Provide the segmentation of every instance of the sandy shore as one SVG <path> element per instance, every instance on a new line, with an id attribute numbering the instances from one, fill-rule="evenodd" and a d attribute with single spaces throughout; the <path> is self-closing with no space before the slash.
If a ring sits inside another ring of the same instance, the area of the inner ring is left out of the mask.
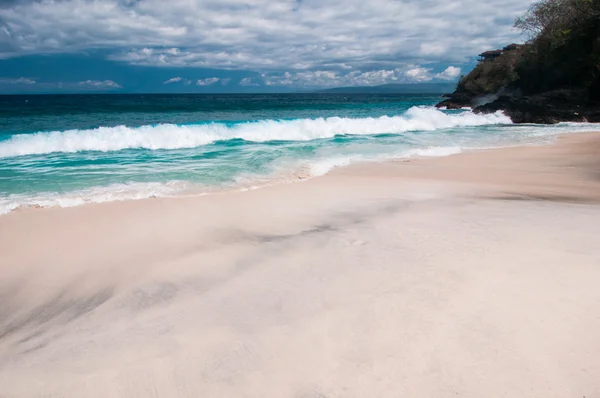
<path id="1" fill-rule="evenodd" d="M 177 199 L 159 199 L 83 206 L 19 211 L 0 217 L 0 398 L 13 397 L 598 397 L 600 392 L 600 133 L 568 135 L 551 146 L 510 148 L 415 161 L 354 165 L 306 182 L 276 186 L 253 191 Z"/>

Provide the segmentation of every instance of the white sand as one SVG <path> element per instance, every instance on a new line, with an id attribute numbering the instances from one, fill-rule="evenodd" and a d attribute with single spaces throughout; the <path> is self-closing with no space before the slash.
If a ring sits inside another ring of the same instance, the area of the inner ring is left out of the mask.
<path id="1" fill-rule="evenodd" d="M 307 182 L 197 198 L 137 201 L 59 209 L 23 210 L 0 217 L 0 397 L 600 397 L 600 205 L 600 134 L 584 134 L 567 138 L 554 146 L 481 152 L 438 159 L 353 166 Z"/>

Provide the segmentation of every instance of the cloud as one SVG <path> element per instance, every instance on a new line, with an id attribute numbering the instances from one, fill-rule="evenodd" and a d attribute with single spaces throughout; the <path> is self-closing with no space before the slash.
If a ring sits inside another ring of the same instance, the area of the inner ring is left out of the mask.
<path id="1" fill-rule="evenodd" d="M 389 71 L 410 63 L 424 69 L 431 63 L 462 64 L 482 51 L 520 40 L 519 33 L 512 29 L 513 18 L 525 11 L 533 0 L 463 0 L 459 1 L 435 0 L 257 0 L 250 2 L 239 0 L 206 0 L 199 2 L 184 0 L 145 0 L 141 1 L 107 0 L 99 1 L 79 0 L 37 1 L 21 0 L 0 4 L 0 58 L 29 54 L 85 51 L 91 49 L 103 49 L 109 53 L 110 58 L 137 65 L 197 67 L 246 70 L 280 74 L 286 71 L 331 72 L 338 76 L 342 71 L 374 74 L 362 78 L 375 81 Z M 423 70 L 410 72 L 408 78 L 427 79 L 427 73 Z"/>
<path id="2" fill-rule="evenodd" d="M 76 91 L 87 90 L 102 90 L 119 89 L 123 87 L 112 80 L 106 80 L 102 81 L 98 80 L 88 80 L 76 82 L 54 81 L 56 82 L 44 81 L 38 81 L 28 78 L 21 77 L 19 78 L 0 78 L 0 84 L 23 85 L 31 86 L 35 85 L 35 89 L 42 90 L 57 90 L 55 89 L 64 90 Z"/>
<path id="3" fill-rule="evenodd" d="M 0 84 L 6 84 L 25 85 L 31 85 L 36 84 L 36 81 L 32 79 L 28 78 L 21 77 L 19 78 L 13 78 L 15 79 L 9 78 L 0 78 Z"/>
<path id="4" fill-rule="evenodd" d="M 163 82 L 163 85 L 166 85 L 178 83 L 182 83 L 186 85 L 187 85 L 191 84 L 191 80 L 182 78 L 183 77 L 174 77 L 169 79 L 168 79 Z"/>
<path id="5" fill-rule="evenodd" d="M 209 77 L 211 78 L 200 79 L 196 81 L 196 85 L 201 86 L 208 86 L 216 83 L 220 81 L 222 79 L 215 77 Z"/>
<path id="6" fill-rule="evenodd" d="M 450 66 L 442 72 L 435 75 L 435 77 L 440 79 L 447 80 L 453 80 L 460 76 L 461 72 L 461 68 L 452 66 Z"/>
<path id="7" fill-rule="evenodd" d="M 419 47 L 419 54 L 426 56 L 443 56 L 447 50 L 444 45 L 440 42 L 428 42 L 422 43 Z"/>
<path id="8" fill-rule="evenodd" d="M 432 80 L 433 78 L 431 75 L 431 69 L 419 67 L 414 67 L 404 72 L 404 76 L 409 80 L 413 82 L 427 82 Z"/>
<path id="9" fill-rule="evenodd" d="M 255 78 L 246 77 L 246 78 L 241 79 L 239 83 L 240 86 L 251 87 L 256 87 L 261 85 L 261 83 Z"/>
<path id="10" fill-rule="evenodd" d="M 111 80 L 97 81 L 99 80 L 87 80 L 85 81 L 81 81 L 77 83 L 78 86 L 87 88 L 102 89 L 109 89 L 122 88 L 122 86 L 118 84 Z"/>
<path id="11" fill-rule="evenodd" d="M 181 77 L 173 77 L 163 82 L 163 84 L 168 84 L 180 82 L 183 80 Z"/>
<path id="12" fill-rule="evenodd" d="M 406 64 L 397 68 L 365 71 L 352 71 L 348 72 L 344 70 L 336 71 L 322 71 L 324 70 L 293 72 L 288 71 L 283 73 L 263 73 L 261 76 L 265 85 L 272 86 L 330 87 L 337 86 L 366 86 L 379 85 L 389 83 L 403 83 L 405 84 L 444 80 L 452 80 L 460 74 L 461 68 L 450 66 L 442 72 L 435 74 L 432 68 L 426 68 L 411 64 Z"/>

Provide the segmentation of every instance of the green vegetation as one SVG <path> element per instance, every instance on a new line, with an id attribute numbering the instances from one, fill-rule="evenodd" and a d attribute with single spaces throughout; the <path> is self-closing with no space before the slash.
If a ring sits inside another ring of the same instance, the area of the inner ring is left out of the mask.
<path id="1" fill-rule="evenodd" d="M 518 63 L 522 55 L 522 50 L 516 50 L 505 52 L 493 61 L 481 61 L 474 70 L 466 76 L 461 78 L 458 84 L 457 91 L 470 93 L 476 96 L 495 93 L 517 81 L 519 77 L 515 70 Z"/>
<path id="2" fill-rule="evenodd" d="M 482 61 L 473 71 L 459 82 L 457 92 L 475 96 L 498 93 L 502 88 L 528 95 L 536 94 L 555 90 L 575 90 L 585 91 L 587 99 L 600 100 L 600 0 L 542 0 L 532 5 L 526 14 L 516 20 L 515 27 L 521 29 L 530 39 L 526 44 L 513 51 L 507 51 L 493 60 Z"/>

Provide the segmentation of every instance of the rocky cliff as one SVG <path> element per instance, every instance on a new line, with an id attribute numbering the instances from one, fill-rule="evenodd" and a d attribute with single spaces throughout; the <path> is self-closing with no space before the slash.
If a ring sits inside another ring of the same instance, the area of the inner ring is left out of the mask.
<path id="1" fill-rule="evenodd" d="M 544 0 L 533 5 L 529 12 L 517 21 L 516 26 L 531 34 L 531 40 L 524 45 L 507 47 L 499 52 L 489 52 L 480 54 L 484 57 L 471 73 L 461 79 L 454 93 L 440 103 L 437 107 L 458 108 L 468 106 L 479 112 L 487 113 L 502 110 L 516 123 L 554 123 L 564 121 L 579 121 L 600 122 L 600 0 Z"/>

